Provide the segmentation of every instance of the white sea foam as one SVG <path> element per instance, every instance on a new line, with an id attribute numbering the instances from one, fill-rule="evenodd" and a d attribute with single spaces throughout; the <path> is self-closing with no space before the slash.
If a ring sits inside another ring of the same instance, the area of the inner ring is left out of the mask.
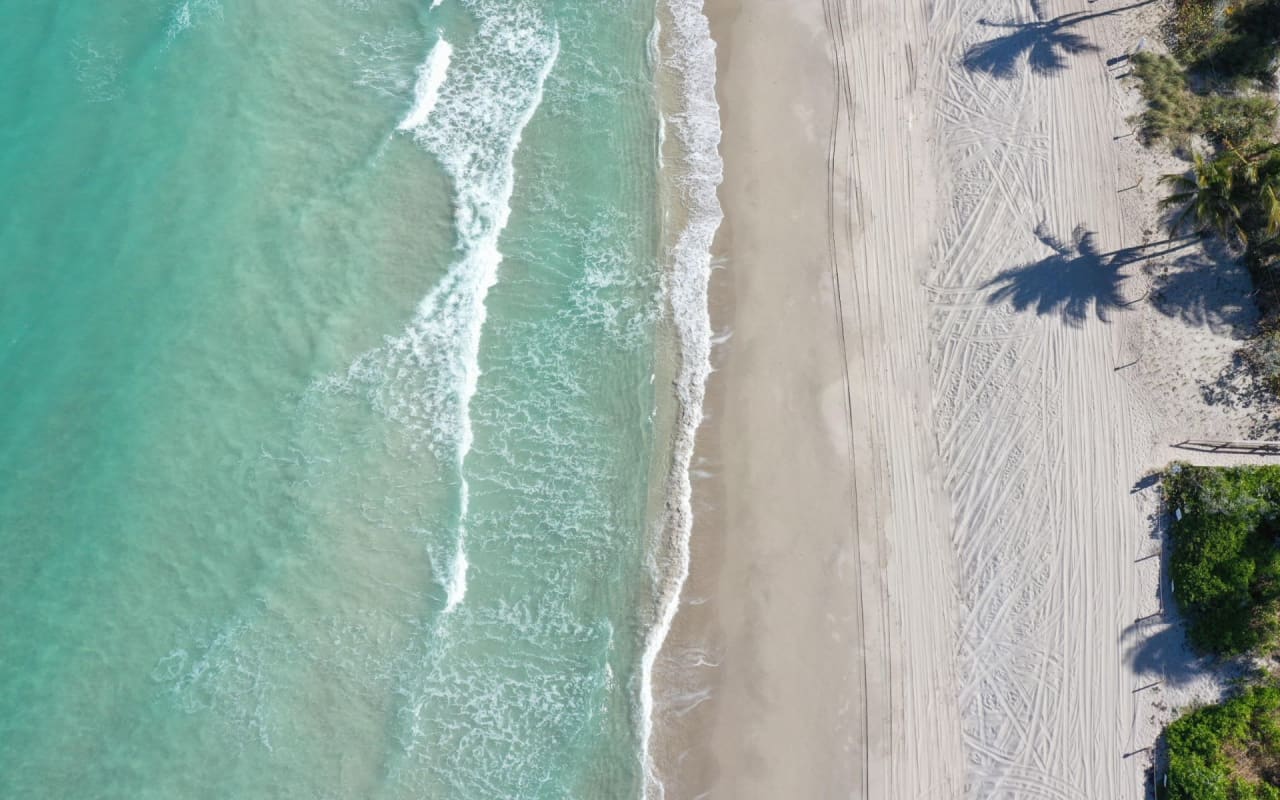
<path id="1" fill-rule="evenodd" d="M 467 573 L 469 565 L 465 549 L 465 542 L 460 536 L 452 566 L 450 579 L 447 588 L 447 599 L 444 613 L 451 613 L 465 598 L 467 587 Z"/>
<path id="2" fill-rule="evenodd" d="M 497 243 L 510 215 L 509 201 L 514 181 L 513 159 L 522 132 L 541 100 L 543 84 L 553 65 L 558 51 L 556 36 L 529 13 L 514 9 L 511 15 L 525 18 L 526 25 L 512 26 L 513 20 L 494 20 L 496 13 L 482 17 L 478 35 L 450 62 L 450 79 L 442 84 L 431 113 L 433 124 L 414 129 L 414 138 L 437 158 L 453 181 L 456 193 L 455 220 L 460 253 L 441 280 L 419 304 L 412 321 L 401 335 L 388 338 L 383 348 L 364 354 L 348 371 L 347 379 L 367 385 L 376 405 L 389 416 L 424 434 L 424 440 L 441 456 L 464 459 L 471 446 L 472 434 L 467 410 L 479 380 L 478 345 L 486 314 L 485 298 L 495 282 L 502 256 Z"/>
<path id="3" fill-rule="evenodd" d="M 122 57 L 119 51 L 77 39 L 73 41 L 70 54 L 75 67 L 76 78 L 91 103 L 108 102 L 117 98 L 122 94 L 119 82 L 122 61 Z"/>
<path id="4" fill-rule="evenodd" d="M 381 34 L 362 33 L 356 41 L 338 49 L 338 54 L 351 62 L 355 69 L 354 84 L 374 90 L 381 95 L 399 100 L 413 87 L 416 78 L 414 68 L 406 66 L 408 59 L 421 50 L 421 36 L 419 32 L 392 30 Z"/>
<path id="5" fill-rule="evenodd" d="M 558 36 L 532 8 L 521 3 L 471 0 L 479 25 L 474 35 L 456 51 L 442 39 L 431 49 L 418 72 L 414 107 L 399 127 L 435 156 L 455 186 L 454 220 L 459 254 L 446 273 L 419 304 L 411 322 L 399 336 L 387 338 L 383 347 L 362 356 L 348 370 L 345 383 L 362 386 L 378 410 L 409 428 L 440 462 L 456 469 L 460 505 L 455 556 L 447 589 L 446 609 L 452 612 L 465 597 L 467 558 L 465 546 L 468 487 L 464 466 L 474 442 L 470 408 L 480 378 L 479 347 L 486 316 L 486 296 L 497 280 L 502 257 L 498 240 L 508 221 L 514 180 L 514 158 L 523 131 L 541 102 L 544 84 L 558 57 Z"/>
<path id="6" fill-rule="evenodd" d="M 688 218 L 668 252 L 667 292 L 680 347 L 680 362 L 676 384 L 678 404 L 671 473 L 668 480 L 668 511 L 663 527 L 672 544 L 656 556 L 664 563 L 654 563 L 661 588 L 658 616 L 646 639 L 641 669 L 642 766 L 644 770 L 646 798 L 662 798 L 666 794 L 651 753 L 653 718 L 653 667 L 676 614 L 680 593 L 689 571 L 689 540 L 692 524 L 690 469 L 696 431 L 702 421 L 706 379 L 711 370 L 712 333 L 708 303 L 708 283 L 711 270 L 710 247 L 723 216 L 716 194 L 724 170 L 718 150 L 721 135 L 719 109 L 715 95 L 716 66 L 715 46 L 701 0 L 665 0 L 672 27 L 661 69 L 670 71 L 679 89 L 681 106 L 668 120 L 679 146 L 681 160 L 663 171 L 678 191 Z"/>
<path id="7" fill-rule="evenodd" d="M 170 24 L 167 30 L 167 37 L 171 40 L 183 31 L 189 29 L 192 24 L 190 2 L 183 2 L 174 12 L 171 17 Z"/>
<path id="8" fill-rule="evenodd" d="M 646 63 L 652 69 L 658 69 L 661 65 L 661 57 L 662 53 L 660 44 L 662 30 L 661 21 L 655 16 L 654 21 L 649 33 L 646 38 Z"/>
<path id="9" fill-rule="evenodd" d="M 235 735 L 248 730 L 267 751 L 272 749 L 267 703 L 272 687 L 268 679 L 261 650 L 264 644 L 258 637 L 261 632 L 246 620 L 236 616 L 214 632 L 192 637 L 188 647 L 176 647 L 156 663 L 151 672 L 152 681 L 162 686 L 174 705 L 186 714 L 211 713 L 226 724 L 228 734 Z"/>
<path id="10" fill-rule="evenodd" d="M 450 569 L 450 575 L 446 588 L 446 603 L 443 613 L 448 614 L 460 605 L 465 598 L 467 587 L 467 574 L 469 563 L 466 552 L 466 526 L 469 513 L 469 484 L 465 475 L 461 477 L 459 512 L 460 520 L 454 555 Z M 461 469 L 461 459 L 466 457 L 464 453 L 459 460 Z"/>
<path id="11" fill-rule="evenodd" d="M 184 0 L 171 10 L 165 32 L 168 43 L 172 44 L 179 36 L 196 27 L 205 19 L 221 20 L 223 16 L 223 10 L 219 0 Z"/>
<path id="12" fill-rule="evenodd" d="M 414 101 L 410 110 L 398 125 L 396 130 L 405 131 L 412 131 L 424 125 L 437 104 L 442 86 L 445 82 L 453 50 L 451 46 L 444 38 L 440 38 L 431 50 L 426 59 L 418 69 L 414 92 Z"/>

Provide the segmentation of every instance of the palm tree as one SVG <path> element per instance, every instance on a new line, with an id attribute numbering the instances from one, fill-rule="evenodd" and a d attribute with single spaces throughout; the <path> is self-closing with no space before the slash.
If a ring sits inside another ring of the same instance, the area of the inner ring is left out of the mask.
<path id="1" fill-rule="evenodd" d="M 1224 238 L 1247 244 L 1248 236 L 1241 222 L 1242 214 L 1237 200 L 1242 184 L 1248 184 L 1247 176 L 1241 174 L 1242 166 L 1226 156 L 1207 161 L 1201 154 L 1195 154 L 1191 174 L 1167 174 L 1160 179 L 1160 183 L 1172 187 L 1172 193 L 1161 201 L 1161 208 L 1181 208 L 1169 224 L 1170 231 L 1174 236 L 1190 222 L 1197 231 L 1212 230 Z"/>
<path id="2" fill-rule="evenodd" d="M 1280 200 L 1277 196 L 1277 190 L 1280 186 L 1280 180 L 1273 180 L 1263 184 L 1259 194 L 1260 210 L 1264 220 L 1263 229 L 1267 238 L 1272 238 L 1280 234 Z"/>
<path id="3" fill-rule="evenodd" d="M 1273 145 L 1262 151 L 1252 162 L 1252 181 L 1258 188 L 1258 207 L 1259 225 L 1268 240 L 1280 234 L 1280 151 Z"/>
<path id="4" fill-rule="evenodd" d="M 1272 239 L 1280 232 L 1280 159 L 1280 145 L 1267 144 L 1247 155 L 1228 140 L 1225 144 L 1228 151 L 1222 158 L 1233 156 L 1237 161 L 1236 180 L 1240 196 L 1241 226 L 1255 238 Z"/>

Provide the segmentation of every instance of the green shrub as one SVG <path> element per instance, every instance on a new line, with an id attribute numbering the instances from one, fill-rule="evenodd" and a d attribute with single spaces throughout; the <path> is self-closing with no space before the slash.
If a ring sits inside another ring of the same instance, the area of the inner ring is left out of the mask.
<path id="1" fill-rule="evenodd" d="M 1258 81 L 1265 87 L 1274 88 L 1276 80 L 1275 69 L 1280 50 L 1280 0 L 1249 0 L 1227 4 L 1223 31 L 1209 40 L 1193 58 L 1197 69 L 1218 74 L 1228 79 L 1239 78 Z"/>
<path id="2" fill-rule="evenodd" d="M 1168 509 L 1182 517 L 1173 521 L 1171 569 L 1175 598 L 1186 619 L 1189 641 L 1200 650 L 1220 655 L 1273 650 L 1280 639 L 1280 493 L 1280 466 L 1213 468 L 1174 463 L 1165 474 L 1164 489 Z"/>
<path id="3" fill-rule="evenodd" d="M 1165 739 L 1168 750 L 1168 781 L 1159 781 L 1160 796 L 1169 800 L 1280 800 L 1280 691 L 1273 684 L 1250 688 L 1221 704 L 1202 707 L 1174 721 L 1166 728 Z"/>
<path id="4" fill-rule="evenodd" d="M 1198 123 L 1207 135 L 1218 144 L 1229 143 L 1242 146 L 1249 143 L 1269 140 L 1276 131 L 1277 104 L 1265 96 L 1211 95 L 1202 100 Z"/>
<path id="5" fill-rule="evenodd" d="M 1189 62 L 1199 59 L 1222 35 L 1214 0 L 1178 0 L 1168 28 L 1169 43 L 1174 54 L 1182 61 Z"/>

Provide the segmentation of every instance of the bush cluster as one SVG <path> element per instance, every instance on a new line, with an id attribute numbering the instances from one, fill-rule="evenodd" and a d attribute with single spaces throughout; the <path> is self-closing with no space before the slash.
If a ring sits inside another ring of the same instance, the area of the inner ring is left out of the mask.
<path id="1" fill-rule="evenodd" d="M 1215 468 L 1176 464 L 1167 471 L 1164 484 L 1166 502 L 1178 518 L 1171 527 L 1172 555 L 1170 567 L 1175 598 L 1187 622 L 1188 638 L 1200 650 L 1219 655 L 1272 652 L 1280 641 L 1280 466 Z"/>
<path id="2" fill-rule="evenodd" d="M 1174 54 L 1181 62 L 1191 65 L 1195 71 L 1213 75 L 1224 81 L 1252 80 L 1274 89 L 1276 79 L 1275 68 L 1280 52 L 1280 0 L 1236 0 L 1224 3 L 1220 0 L 1178 0 L 1169 27 L 1169 43 Z"/>
<path id="3" fill-rule="evenodd" d="M 1199 708 L 1173 722 L 1165 732 L 1168 755 L 1167 782 L 1160 781 L 1160 795 L 1168 800 L 1280 800 L 1280 688 L 1268 684 L 1251 688 L 1221 704 Z"/>
<path id="4" fill-rule="evenodd" d="M 1199 649 L 1218 655 L 1273 655 L 1280 638 L 1280 466 L 1213 468 L 1174 463 L 1165 471 L 1163 487 L 1166 510 L 1173 516 L 1171 568 L 1175 598 L 1186 619 L 1189 640 Z M 1199 708 L 1169 724 L 1164 735 L 1167 757 L 1167 772 L 1157 783 L 1158 796 L 1172 800 L 1280 800 L 1280 684 L 1268 676 L 1260 684 L 1249 687 L 1222 703 Z"/>
<path id="5" fill-rule="evenodd" d="M 1220 35 L 1220 30 L 1215 0 L 1178 0 L 1169 24 L 1169 43 L 1177 58 L 1187 63 L 1193 62 L 1209 49 L 1214 39 Z"/>
<path id="6" fill-rule="evenodd" d="M 1271 89 L 1276 87 L 1276 64 L 1280 51 L 1280 0 L 1252 0 L 1252 2 L 1231 2 L 1224 7 L 1220 32 L 1208 42 L 1195 64 L 1197 69 L 1216 74 L 1227 80 L 1254 80 Z"/>

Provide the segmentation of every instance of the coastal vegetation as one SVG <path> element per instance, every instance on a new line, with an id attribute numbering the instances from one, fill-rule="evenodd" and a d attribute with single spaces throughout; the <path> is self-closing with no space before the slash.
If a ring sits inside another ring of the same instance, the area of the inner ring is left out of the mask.
<path id="1" fill-rule="evenodd" d="M 1193 91 L 1191 78 L 1186 69 L 1170 56 L 1141 52 L 1132 56 L 1134 75 L 1139 78 L 1141 91 L 1149 107 L 1140 116 L 1140 132 L 1147 143 L 1165 140 L 1178 151 L 1189 151 L 1196 137 L 1205 137 L 1216 150 L 1226 149 L 1230 143 L 1266 142 L 1275 129 L 1277 104 L 1267 95 L 1250 93 L 1232 94 Z"/>
<path id="2" fill-rule="evenodd" d="M 1179 0 L 1169 26 L 1170 46 L 1178 60 L 1191 67 L 1194 72 L 1227 81 L 1257 80 L 1270 89 L 1275 87 L 1275 62 L 1280 53 L 1280 0 L 1252 0 L 1225 2 L 1218 0 Z"/>
<path id="3" fill-rule="evenodd" d="M 1174 463 L 1165 471 L 1163 485 L 1165 507 L 1171 518 L 1171 573 L 1175 599 L 1186 621 L 1189 641 L 1199 650 L 1219 656 L 1272 656 L 1280 640 L 1280 466 L 1216 468 Z M 1171 723 L 1163 733 L 1167 770 L 1157 786 L 1159 796 L 1171 800 L 1280 800 L 1280 683 L 1265 675 L 1253 685 L 1240 684 L 1236 694 L 1223 702 L 1194 709 Z"/>
<path id="4" fill-rule="evenodd" d="M 1280 394 L 1280 137 L 1277 133 L 1277 65 L 1280 61 L 1280 0 L 1178 0 L 1167 28 L 1171 56 L 1142 51 L 1132 57 L 1133 72 L 1148 108 L 1135 121 L 1145 144 L 1165 143 L 1190 162 L 1186 172 L 1161 178 L 1169 193 L 1162 202 L 1172 232 L 1190 230 L 1220 236 L 1244 261 L 1254 279 L 1257 303 L 1262 314 L 1262 334 L 1251 342 L 1243 354 L 1265 384 Z"/>
<path id="5" fill-rule="evenodd" d="M 1280 689 L 1269 680 L 1262 685 L 1254 686 L 1219 704 L 1201 707 L 1171 723 L 1165 733 L 1168 759 L 1167 780 L 1159 783 L 1160 795 L 1167 800 L 1280 800 Z"/>
<path id="6" fill-rule="evenodd" d="M 1187 623 L 1188 638 L 1197 649 L 1217 655 L 1270 654 L 1280 642 L 1280 482 L 1280 466 L 1214 468 L 1175 463 L 1164 475 L 1164 499 L 1174 518 L 1172 522 L 1170 572 L 1176 601 Z"/>

